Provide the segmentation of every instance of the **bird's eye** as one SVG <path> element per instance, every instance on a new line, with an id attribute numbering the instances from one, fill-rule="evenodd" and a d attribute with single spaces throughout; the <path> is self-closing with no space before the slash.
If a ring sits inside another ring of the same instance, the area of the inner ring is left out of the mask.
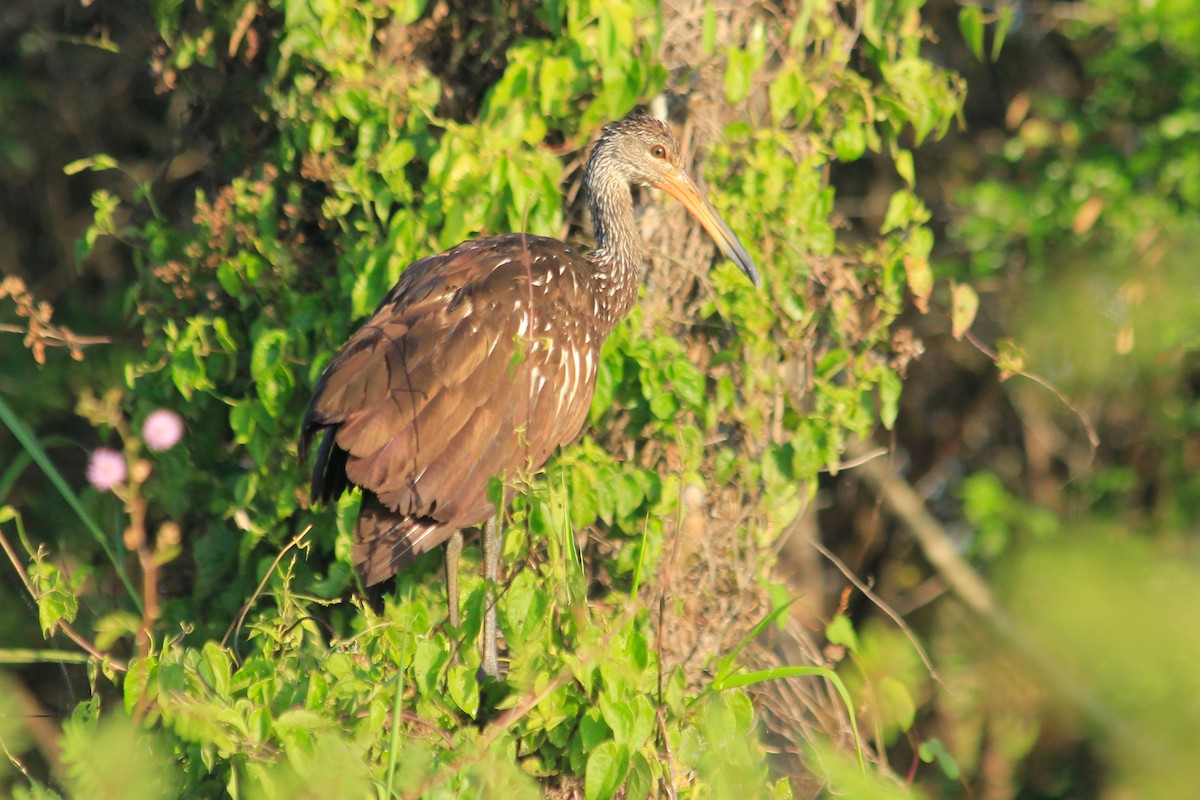
<path id="1" fill-rule="evenodd" d="M 667 153 L 666 148 L 662 145 L 656 145 L 651 148 L 651 154 L 655 157 L 660 159 L 664 159 L 667 157 Z"/>

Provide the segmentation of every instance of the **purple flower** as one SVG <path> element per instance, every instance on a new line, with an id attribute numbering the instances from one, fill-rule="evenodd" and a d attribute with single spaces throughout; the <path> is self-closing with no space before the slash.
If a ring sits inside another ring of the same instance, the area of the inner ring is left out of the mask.
<path id="1" fill-rule="evenodd" d="M 168 450 L 178 443 L 182 437 L 184 429 L 183 421 L 178 414 L 168 409 L 161 408 L 152 412 L 145 420 L 142 432 L 144 441 L 150 450 L 160 452 Z"/>
<path id="2" fill-rule="evenodd" d="M 103 491 L 109 491 L 124 481 L 127 476 L 127 465 L 124 457 L 120 452 L 107 448 L 98 448 L 92 453 L 87 470 L 87 480 L 95 487 Z"/>

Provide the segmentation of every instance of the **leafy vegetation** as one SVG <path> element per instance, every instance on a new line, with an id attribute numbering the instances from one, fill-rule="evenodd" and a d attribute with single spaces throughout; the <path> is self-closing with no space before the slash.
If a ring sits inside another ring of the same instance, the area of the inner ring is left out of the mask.
<path id="1" fill-rule="evenodd" d="M 45 306 L 15 277 L 0 289 L 31 354 L 0 338 L 14 370 L 0 387 L 0 415 L 16 453 L 0 476 L 0 528 L 17 581 L 4 599 L 27 615 L 3 622 L 4 661 L 77 670 L 53 757 L 0 691 L 0 780 L 16 797 L 641 797 L 942 796 L 964 783 L 1001 797 L 1040 746 L 1067 766 L 1030 789 L 1048 797 L 1087 793 L 1096 750 L 1112 750 L 1112 786 L 1135 793 L 1171 774 L 1170 796 L 1189 796 L 1190 718 L 1174 700 L 1192 684 L 1190 643 L 1130 669 L 1109 619 L 1145 654 L 1176 633 L 1130 609 L 1195 605 L 1194 577 L 1185 564 L 1198 495 L 1191 443 L 1199 426 L 1194 383 L 1197 308 L 1189 258 L 1200 191 L 1193 8 L 1104 3 L 1069 19 L 910 2 L 757 6 L 584 0 L 477 7 L 448 0 L 256 2 L 155 3 L 132 23 L 142 36 L 96 27 L 80 40 L 102 57 L 150 64 L 163 120 L 173 139 L 150 166 L 122 148 L 90 145 L 63 159 L 65 177 L 91 192 L 91 221 L 77 243 L 84 264 L 116 263 L 129 284 L 95 304 L 82 286 Z M 598 126 L 642 105 L 669 112 L 713 200 L 760 264 L 767 285 L 756 293 L 675 208 L 642 198 L 649 258 L 643 301 L 607 342 L 586 435 L 530 480 L 508 513 L 499 617 L 509 662 L 501 681 L 476 681 L 484 586 L 467 547 L 461 628 L 448 626 L 438 553 L 400 574 L 379 612 L 362 601 L 348 558 L 357 497 L 311 509 L 295 445 L 299 417 L 329 356 L 414 259 L 477 235 L 519 230 L 587 243 L 580 166 Z M 1002 131 L 981 130 L 956 72 L 995 74 L 1030 46 L 1029 26 L 1089 55 L 1074 95 L 1021 85 L 1006 96 Z M 937 486 L 931 516 L 885 481 L 864 440 L 912 455 L 911 482 Z M 788 548 L 806 537 L 818 508 L 836 579 L 792 580 Z M 986 406 L 1026 435 L 1020 448 L 971 422 L 967 384 L 994 387 Z M 1039 737 L 1078 714 L 1100 733 L 1065 754 Z M 173 411 L 185 424 L 182 440 L 166 446 L 147 421 Z M 953 147 L 972 153 L 968 180 L 934 156 Z M 884 535 L 881 508 L 916 537 Z M 8 129 L 0 122 L 0 155 L 19 152 Z M 880 500 L 851 492 L 860 474 Z M 23 52 L 48 45 L 30 33 Z"/>

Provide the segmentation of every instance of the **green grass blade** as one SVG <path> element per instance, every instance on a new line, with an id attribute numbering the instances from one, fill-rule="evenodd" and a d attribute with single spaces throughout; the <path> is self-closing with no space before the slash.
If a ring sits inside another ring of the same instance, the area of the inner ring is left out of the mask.
<path id="1" fill-rule="evenodd" d="M 630 602 L 636 600 L 640 587 L 645 555 L 648 543 L 648 529 L 649 513 L 648 511 L 645 520 L 644 518 L 641 543 L 630 592 Z"/>
<path id="2" fill-rule="evenodd" d="M 99 544 L 112 563 L 117 575 L 127 590 L 139 613 L 143 612 L 142 601 L 125 570 L 121 560 L 102 530 L 86 511 L 76 495 L 51 461 L 32 432 L 4 401 L 0 397 L 0 419 L 10 430 L 21 445 L 48 478 L 77 516 Z"/>
<path id="3" fill-rule="evenodd" d="M 399 669 L 395 679 L 396 683 L 389 748 L 385 790 L 381 797 L 392 797 L 394 790 L 394 778 L 398 764 L 402 722 L 405 654 L 402 649 Z"/>
<path id="4" fill-rule="evenodd" d="M 718 671 L 713 683 L 714 685 L 722 683 L 732 672 L 738 655 L 771 624 L 794 604 L 800 598 L 796 597 L 772 610 L 769 614 L 764 617 L 733 651 L 718 661 Z"/>

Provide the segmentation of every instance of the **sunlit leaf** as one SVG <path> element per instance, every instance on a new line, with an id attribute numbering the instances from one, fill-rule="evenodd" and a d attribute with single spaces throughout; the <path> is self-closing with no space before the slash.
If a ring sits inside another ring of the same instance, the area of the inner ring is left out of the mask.
<path id="1" fill-rule="evenodd" d="M 976 5 L 964 5 L 959 9 L 958 20 L 959 29 L 970 50 L 981 62 L 984 58 L 984 28 L 983 7 Z"/>
<path id="2" fill-rule="evenodd" d="M 587 800 L 608 800 L 613 797 L 628 773 L 630 754 L 628 750 L 612 741 L 606 741 L 598 746 L 588 757 L 585 780 L 585 796 Z"/>
<path id="3" fill-rule="evenodd" d="M 951 288 L 952 296 L 952 332 L 955 339 L 961 340 L 973 323 L 978 309 L 979 299 L 973 287 L 964 283 L 955 283 Z"/>

